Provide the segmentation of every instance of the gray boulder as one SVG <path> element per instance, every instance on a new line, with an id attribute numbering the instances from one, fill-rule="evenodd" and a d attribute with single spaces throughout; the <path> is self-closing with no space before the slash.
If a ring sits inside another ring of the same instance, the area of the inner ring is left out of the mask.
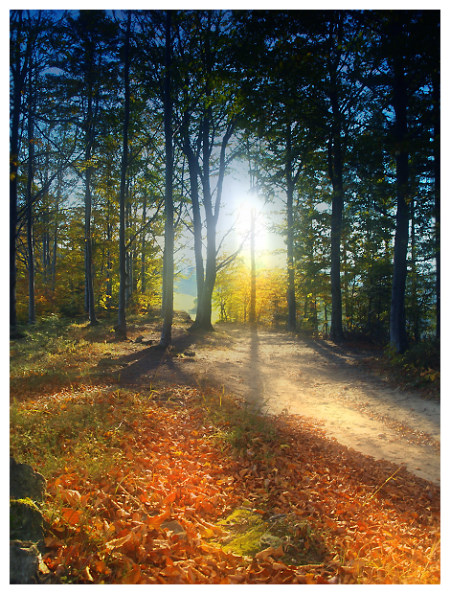
<path id="1" fill-rule="evenodd" d="M 35 471 L 33 469 L 30 465 L 26 464 L 17 463 L 13 457 L 10 458 L 10 499 L 22 499 L 29 498 L 38 503 L 44 502 L 46 487 L 46 482 L 43 476 Z"/>
<path id="2" fill-rule="evenodd" d="M 17 463 L 12 457 L 10 463 L 10 584 L 30 584 L 39 583 L 38 571 L 41 560 L 40 549 L 44 543 L 43 517 L 38 505 L 44 501 L 46 486 L 46 482 L 43 476 L 33 470 L 30 465 Z"/>

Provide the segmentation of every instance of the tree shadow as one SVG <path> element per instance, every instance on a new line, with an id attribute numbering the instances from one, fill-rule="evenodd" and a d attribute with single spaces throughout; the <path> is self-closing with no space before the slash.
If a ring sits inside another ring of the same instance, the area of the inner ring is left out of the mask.
<path id="1" fill-rule="evenodd" d="M 265 391 L 265 385 L 261 368 L 260 347 L 260 341 L 256 325 L 252 325 L 250 328 L 250 339 L 247 363 L 249 373 L 248 371 L 247 385 L 245 386 L 247 393 L 246 399 L 249 405 L 254 408 L 260 410 L 264 409 L 265 405 L 265 399 L 264 395 Z"/>
<path id="2" fill-rule="evenodd" d="M 117 358 L 113 362 L 124 366 L 120 372 L 118 382 L 123 385 L 128 385 L 139 384 L 144 376 L 154 378 L 159 370 L 164 366 L 170 370 L 170 376 L 174 383 L 192 383 L 192 378 L 182 370 L 182 363 L 183 359 L 179 356 L 194 356 L 189 350 L 192 345 L 201 342 L 204 338 L 200 332 L 188 332 L 175 330 L 171 345 L 166 348 L 162 347 L 158 344 L 150 346 L 139 351 Z"/>

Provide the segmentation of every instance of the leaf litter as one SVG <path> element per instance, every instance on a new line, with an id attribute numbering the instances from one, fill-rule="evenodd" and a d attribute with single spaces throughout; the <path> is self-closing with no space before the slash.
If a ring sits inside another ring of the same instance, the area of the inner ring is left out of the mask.
<path id="1" fill-rule="evenodd" d="M 23 404 L 24 416 L 35 416 L 37 424 L 47 423 L 50 428 L 59 414 L 69 414 L 71 407 L 87 407 L 93 423 L 91 450 L 85 454 L 73 433 L 54 443 L 62 463 L 47 479 L 47 531 L 43 581 L 50 583 L 173 584 L 267 584 L 440 583 L 440 488 L 388 462 L 377 461 L 326 438 L 320 427 L 299 416 L 285 414 L 269 418 L 254 413 L 252 417 L 242 403 L 221 391 L 172 386 L 169 398 L 160 398 L 157 390 L 119 390 L 106 386 L 59 399 L 53 397 L 49 415 L 38 414 L 47 406 L 44 398 Z"/>

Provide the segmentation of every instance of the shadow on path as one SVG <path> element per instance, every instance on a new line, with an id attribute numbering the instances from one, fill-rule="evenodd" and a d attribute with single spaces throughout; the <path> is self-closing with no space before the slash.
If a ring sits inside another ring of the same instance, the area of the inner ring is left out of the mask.
<path id="1" fill-rule="evenodd" d="M 245 380 L 247 384 L 246 386 L 247 396 L 247 402 L 253 407 L 260 410 L 265 406 L 265 401 L 264 397 L 265 387 L 261 366 L 260 349 L 260 341 L 257 328 L 255 325 L 250 328 L 250 340 L 249 344 L 248 357 L 245 363 L 248 367 L 248 374 Z"/>
<path id="2" fill-rule="evenodd" d="M 197 332 L 187 332 L 183 331 L 174 333 L 171 347 L 167 348 L 163 348 L 158 345 L 148 347 L 137 352 L 117 359 L 118 364 L 127 364 L 120 374 L 119 383 L 123 385 L 139 384 L 144 376 L 148 379 L 154 379 L 163 365 L 170 369 L 174 382 L 192 384 L 192 378 L 181 369 L 181 360 L 177 360 L 177 355 L 186 353 L 193 344 L 201 342 L 202 338 L 201 334 Z"/>

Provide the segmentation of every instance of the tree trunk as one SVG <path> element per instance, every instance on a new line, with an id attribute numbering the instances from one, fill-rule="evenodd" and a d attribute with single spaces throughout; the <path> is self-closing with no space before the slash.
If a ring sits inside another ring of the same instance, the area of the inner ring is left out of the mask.
<path id="1" fill-rule="evenodd" d="M 19 130 L 20 116 L 22 104 L 22 93 L 24 86 L 26 69 L 26 65 L 21 66 L 21 55 L 20 44 L 18 43 L 11 48 L 11 66 L 13 86 L 11 113 L 10 146 L 10 227 L 9 231 L 10 251 L 9 255 L 10 261 L 10 305 L 10 332 L 12 337 L 16 334 L 17 324 L 16 301 L 16 257 L 17 223 L 18 216 L 17 207 L 17 186 L 19 147 Z M 22 30 L 22 11 L 18 11 L 18 32 L 17 36 L 19 37 Z"/>
<path id="2" fill-rule="evenodd" d="M 420 311 L 420 305 L 418 301 L 418 296 L 417 283 L 418 279 L 417 262 L 416 230 L 415 227 L 416 223 L 415 216 L 415 202 L 412 198 L 410 205 L 411 227 L 411 275 L 411 292 L 412 328 L 414 339 L 416 342 L 420 341 L 421 328 Z"/>
<path id="3" fill-rule="evenodd" d="M 28 321 L 31 325 L 36 321 L 35 306 L 35 274 L 34 257 L 33 234 L 33 210 L 32 206 L 33 200 L 32 189 L 33 191 L 34 165 L 34 115 L 33 100 L 32 77 L 32 67 L 30 61 L 30 66 L 28 84 L 28 157 L 27 180 L 27 192 L 26 197 L 27 211 L 27 241 L 28 263 L 28 288 L 29 292 L 28 305 Z"/>
<path id="4" fill-rule="evenodd" d="M 91 226 L 92 197 L 91 194 L 91 172 L 92 168 L 88 167 L 86 171 L 85 188 L 85 280 L 86 302 L 88 316 L 90 324 L 93 325 L 97 324 L 97 320 L 95 312 L 95 306 L 93 282 L 93 266 Z"/>
<path id="5" fill-rule="evenodd" d="M 130 94 L 129 71 L 130 67 L 129 50 L 130 42 L 131 12 L 128 13 L 126 32 L 125 47 L 124 82 L 124 110 L 123 133 L 123 142 L 119 205 L 120 210 L 119 219 L 119 275 L 120 279 L 119 292 L 118 315 L 118 322 L 115 331 L 118 338 L 123 340 L 127 338 L 126 315 L 126 258 L 125 235 L 125 210 L 126 188 L 126 182 L 128 159 L 128 132 L 130 112 Z"/>
<path id="6" fill-rule="evenodd" d="M 146 233 L 145 228 L 146 218 L 146 214 L 147 200 L 145 195 L 144 198 L 142 216 L 142 225 L 143 229 L 141 241 L 141 294 L 144 295 L 146 291 Z"/>
<path id="7" fill-rule="evenodd" d="M 440 189 L 441 179 L 440 156 L 440 89 L 439 72 L 435 68 L 433 72 L 432 83 L 433 113 L 433 145 L 434 167 L 435 189 L 435 228 L 436 272 L 436 338 L 440 339 L 441 298 L 441 268 L 440 245 Z"/>
<path id="8" fill-rule="evenodd" d="M 343 341 L 342 310 L 341 271 L 341 243 L 344 197 L 341 146 L 339 137 L 337 131 L 330 142 L 329 148 L 331 152 L 329 169 L 332 182 L 332 202 L 331 225 L 331 271 L 330 275 L 331 285 L 331 317 L 330 338 L 335 342 Z"/>
<path id="9" fill-rule="evenodd" d="M 194 241 L 194 253 L 196 273 L 197 297 L 197 303 L 196 316 L 194 325 L 198 324 L 201 317 L 201 302 L 204 286 L 204 269 L 203 254 L 202 231 L 202 224 L 199 199 L 198 170 L 198 162 L 191 145 L 187 123 L 185 121 L 185 129 L 183 135 L 183 145 L 185 154 L 188 160 L 189 173 L 190 179 L 190 192 L 192 208 Z"/>
<path id="10" fill-rule="evenodd" d="M 58 177 L 58 182 L 55 200 L 55 215 L 54 220 L 53 243 L 52 257 L 51 270 L 51 290 L 53 294 L 56 289 L 56 269 L 57 263 L 58 241 L 59 221 L 58 223 L 59 215 L 59 207 L 61 199 L 60 193 L 61 191 L 62 178 L 61 173 Z"/>
<path id="11" fill-rule="evenodd" d="M 330 337 L 335 343 L 343 340 L 341 276 L 341 244 L 344 198 L 343 175 L 343 151 L 341 138 L 342 126 L 342 117 L 339 102 L 338 77 L 342 50 L 343 26 L 343 17 L 340 11 L 336 15 L 336 20 L 333 25 L 335 31 L 331 33 L 330 40 L 333 44 L 328 61 L 330 84 L 329 96 L 331 111 L 331 137 L 329 143 L 329 172 L 332 185 L 331 243 L 331 270 L 330 274 L 331 288 L 331 318 Z"/>
<path id="12" fill-rule="evenodd" d="M 91 186 L 92 168 L 90 164 L 92 156 L 94 133 L 93 110 L 92 104 L 93 100 L 92 75 L 88 72 L 88 102 L 86 120 L 85 159 L 86 164 L 85 181 L 85 219 L 84 223 L 85 237 L 85 307 L 88 314 L 90 324 L 94 325 L 98 323 L 96 318 L 93 280 L 93 264 L 92 245 L 91 224 L 92 202 Z"/>
<path id="13" fill-rule="evenodd" d="M 296 332 L 296 306 L 295 283 L 294 256 L 294 239 L 293 216 L 293 202 L 294 188 L 292 183 L 288 182 L 287 189 L 287 267 L 288 279 L 287 294 L 288 318 L 287 329 L 291 332 Z"/>
<path id="14" fill-rule="evenodd" d="M 249 320 L 252 325 L 256 324 L 256 274 L 255 251 L 255 212 L 252 208 L 251 215 L 251 223 L 250 240 L 251 262 L 251 282 L 250 303 L 250 307 Z"/>
<path id="15" fill-rule="evenodd" d="M 210 161 L 211 155 L 209 134 L 211 125 L 211 116 L 209 108 L 203 122 L 203 203 L 205 214 L 207 237 L 205 274 L 203 288 L 199 302 L 199 318 L 194 325 L 204 330 L 212 330 L 212 297 L 215 284 L 217 269 L 216 261 L 217 257 L 216 240 L 217 221 L 220 211 L 222 190 L 226 166 L 225 154 L 227 146 L 233 132 L 234 124 L 230 121 L 222 139 L 221 144 L 217 185 L 215 189 L 216 197 L 213 207 L 210 174 Z"/>
<path id="16" fill-rule="evenodd" d="M 172 115 L 173 105 L 171 93 L 171 61 L 172 57 L 171 20 L 171 12 L 166 10 L 165 51 L 164 101 L 164 112 L 165 156 L 165 226 L 163 268 L 163 283 L 162 306 L 163 322 L 159 346 L 168 347 L 172 339 L 174 263 L 174 232 L 173 183 L 173 149 L 172 126 Z"/>
<path id="17" fill-rule="evenodd" d="M 393 60 L 393 105 L 395 112 L 394 134 L 396 158 L 396 194 L 397 202 L 396 225 L 394 245 L 394 264 L 392 290 L 390 318 L 390 343 L 397 353 L 402 353 L 406 350 L 407 344 L 405 305 L 405 294 L 407 271 L 407 258 L 409 226 L 408 185 L 409 178 L 407 142 L 407 91 L 404 68 L 400 62 L 401 58 L 396 56 Z"/>

